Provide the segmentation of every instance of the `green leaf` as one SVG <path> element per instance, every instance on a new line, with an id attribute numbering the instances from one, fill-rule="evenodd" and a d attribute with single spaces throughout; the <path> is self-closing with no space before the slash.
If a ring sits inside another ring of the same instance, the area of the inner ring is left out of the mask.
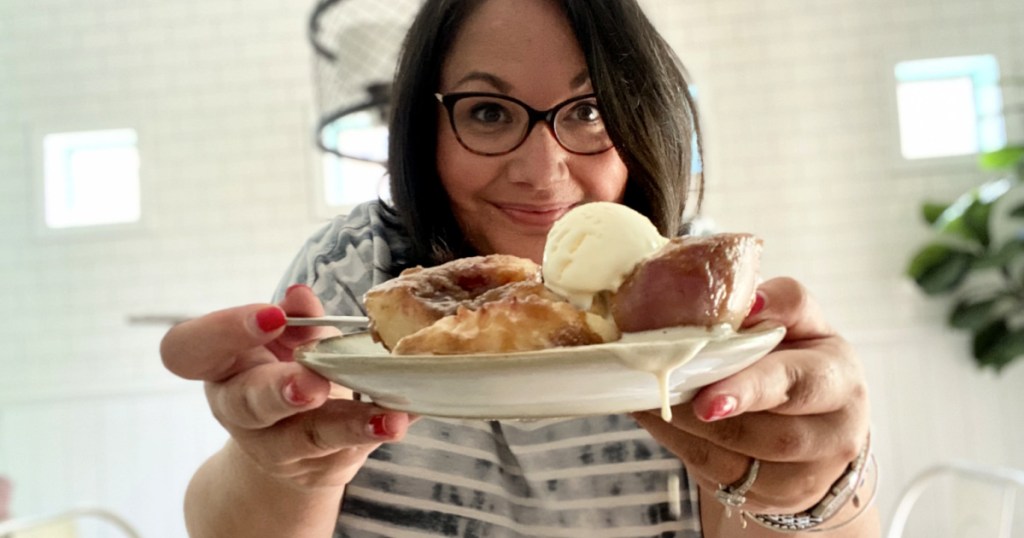
<path id="1" fill-rule="evenodd" d="M 983 247 L 987 246 L 989 239 L 988 224 L 992 206 L 998 199 L 1011 189 L 1014 183 L 1007 179 L 1000 179 L 982 184 L 959 197 L 942 212 L 931 226 L 942 234 L 966 239 Z"/>
<path id="2" fill-rule="evenodd" d="M 961 301 L 956 304 L 951 312 L 949 320 L 949 324 L 956 328 L 974 330 L 979 330 L 991 322 L 997 312 L 997 307 L 1002 298 L 991 298 L 986 300 L 976 301 Z"/>
<path id="3" fill-rule="evenodd" d="M 989 216 L 990 216 L 992 207 L 990 203 L 983 203 L 978 200 L 969 205 L 963 216 L 964 226 L 969 233 L 970 237 L 976 240 L 984 246 L 988 245 L 990 240 L 988 228 Z"/>
<path id="4" fill-rule="evenodd" d="M 1024 238 L 1014 238 L 1003 244 L 998 250 L 986 254 L 976 259 L 973 266 L 974 269 L 996 269 L 1010 266 L 1010 263 L 1016 259 L 1024 253 Z"/>
<path id="5" fill-rule="evenodd" d="M 972 345 L 972 351 L 975 358 L 981 367 L 990 366 L 998 371 L 1017 358 L 1024 356 L 1024 330 L 1011 330 L 1004 320 L 1000 319 L 984 327 L 975 334 Z"/>
<path id="6" fill-rule="evenodd" d="M 978 163 L 979 167 L 984 170 L 1003 170 L 1011 167 L 1024 158 L 1024 146 L 1008 146 L 996 151 L 985 153 L 979 156 Z"/>
<path id="7" fill-rule="evenodd" d="M 975 259 L 973 254 L 955 249 L 947 245 L 932 243 L 923 248 L 913 257 L 907 270 L 907 274 L 914 279 L 920 288 L 929 295 L 941 294 L 955 289 L 963 280 L 969 271 Z"/>
<path id="8" fill-rule="evenodd" d="M 923 217 L 929 225 L 934 225 L 950 205 L 951 204 L 941 204 L 930 202 L 923 203 L 921 208 Z"/>

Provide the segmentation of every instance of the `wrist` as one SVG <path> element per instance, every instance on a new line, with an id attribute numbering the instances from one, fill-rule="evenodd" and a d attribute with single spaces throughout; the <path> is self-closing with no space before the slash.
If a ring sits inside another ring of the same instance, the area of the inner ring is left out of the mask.
<path id="1" fill-rule="evenodd" d="M 320 483 L 315 480 L 305 480 L 305 476 L 318 476 L 323 473 L 290 473 L 285 470 L 268 469 L 243 449 L 234 438 L 230 438 L 218 455 L 223 461 L 228 472 L 235 476 L 248 487 L 257 488 L 268 491 L 275 491 L 274 496 L 285 496 L 289 498 L 313 500 L 322 497 L 327 498 L 340 497 L 346 484 Z"/>
<path id="2" fill-rule="evenodd" d="M 824 532 L 846 526 L 866 511 L 873 501 L 878 486 L 878 467 L 870 449 L 870 434 L 864 447 L 853 462 L 849 464 L 844 472 L 830 487 L 824 497 L 807 510 L 793 514 L 763 514 L 741 511 L 742 517 L 758 525 L 780 532 Z"/>
<path id="3" fill-rule="evenodd" d="M 330 536 L 335 524 L 345 486 L 321 487 L 304 487 L 292 481 L 270 474 L 240 448 L 234 439 L 229 439 L 225 446 L 207 461 L 193 479 L 186 501 L 186 517 L 190 536 L 252 536 L 284 536 L 297 537 Z"/>

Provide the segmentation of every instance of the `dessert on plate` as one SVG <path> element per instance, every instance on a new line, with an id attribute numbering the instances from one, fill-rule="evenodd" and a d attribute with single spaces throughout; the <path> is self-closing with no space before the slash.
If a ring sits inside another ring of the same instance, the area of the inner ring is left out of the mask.
<path id="1" fill-rule="evenodd" d="M 408 269 L 398 277 L 371 289 L 364 297 L 373 337 L 396 355 L 503 353 L 614 342 L 624 334 L 678 327 L 736 331 L 752 305 L 758 277 L 761 240 L 750 234 L 725 233 L 706 236 L 664 238 L 646 217 L 619 203 L 595 202 L 576 207 L 556 222 L 549 232 L 542 265 L 515 256 L 493 255 L 464 258 L 434 267 Z"/>

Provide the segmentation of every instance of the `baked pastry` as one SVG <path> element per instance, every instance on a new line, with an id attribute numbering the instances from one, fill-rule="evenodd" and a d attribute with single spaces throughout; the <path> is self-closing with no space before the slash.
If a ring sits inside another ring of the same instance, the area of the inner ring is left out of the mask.
<path id="1" fill-rule="evenodd" d="M 518 296 L 514 294 L 500 299 L 484 302 L 475 309 L 461 305 L 455 314 L 442 318 L 431 325 L 401 339 L 392 351 L 397 355 L 424 354 L 461 354 L 521 352 L 558 347 L 596 344 L 617 340 L 620 335 L 613 322 L 600 316 L 581 310 L 563 299 L 548 297 L 542 284 L 536 285 L 546 293 Z"/>
<path id="2" fill-rule="evenodd" d="M 370 329 L 375 339 L 389 349 L 394 349 L 400 339 L 425 327 L 446 316 L 455 314 L 459 306 L 471 303 L 490 291 L 510 283 L 521 282 L 540 283 L 539 266 L 530 260 L 508 255 L 492 255 L 458 259 L 442 265 L 428 268 L 417 267 L 404 270 L 399 277 L 374 287 L 364 296 L 364 303 L 371 321 Z"/>
<path id="3" fill-rule="evenodd" d="M 371 321 L 370 328 L 374 338 L 396 354 L 445 354 L 517 352 L 563 346 L 594 344 L 619 339 L 619 332 L 611 321 L 580 309 L 549 289 L 540 281 L 539 267 L 529 260 L 505 254 L 464 258 L 430 268 L 413 268 L 405 271 L 397 278 L 373 288 L 366 294 L 365 303 Z"/>
<path id="4" fill-rule="evenodd" d="M 430 268 L 416 267 L 405 270 L 396 278 L 374 287 L 363 297 L 370 321 L 370 330 L 376 340 L 390 350 L 394 349 L 399 340 L 432 324 L 443 317 L 455 314 L 459 306 L 471 304 L 487 292 L 511 283 L 522 282 L 540 283 L 540 267 L 530 260 L 510 255 L 493 255 L 463 258 Z"/>
<path id="5" fill-rule="evenodd" d="M 725 324 L 737 329 L 749 312 L 754 300 L 758 277 L 762 240 L 750 234 L 723 233 L 707 236 L 677 237 L 639 263 L 610 297 L 610 311 L 618 328 L 624 332 L 637 332 L 677 326 L 698 326 L 709 327 Z"/>

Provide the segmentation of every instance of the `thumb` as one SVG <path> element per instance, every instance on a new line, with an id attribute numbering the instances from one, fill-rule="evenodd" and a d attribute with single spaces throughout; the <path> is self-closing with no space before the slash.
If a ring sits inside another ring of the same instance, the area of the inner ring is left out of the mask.
<path id="1" fill-rule="evenodd" d="M 825 320 L 816 302 L 805 287 L 795 279 L 780 276 L 767 281 L 759 286 L 753 310 L 743 322 L 743 327 L 747 328 L 766 322 L 780 324 L 786 328 L 785 342 L 834 336 L 835 332 Z"/>
<path id="2" fill-rule="evenodd" d="M 305 317 L 324 316 L 324 309 L 316 294 L 307 285 L 295 284 L 287 289 L 283 298 L 279 304 L 280 308 L 290 316 Z M 326 327 L 310 326 L 293 326 L 283 333 L 278 340 L 281 347 L 288 350 L 292 350 L 301 345 L 339 333 L 336 329 Z"/>
<path id="3" fill-rule="evenodd" d="M 183 378 L 219 382 L 237 372 L 236 363 L 244 352 L 263 345 L 271 341 L 282 333 L 286 322 L 284 310 L 276 306 L 265 304 L 253 304 L 221 310 L 183 322 L 171 328 L 161 341 L 160 352 L 164 364 L 170 371 Z"/>

